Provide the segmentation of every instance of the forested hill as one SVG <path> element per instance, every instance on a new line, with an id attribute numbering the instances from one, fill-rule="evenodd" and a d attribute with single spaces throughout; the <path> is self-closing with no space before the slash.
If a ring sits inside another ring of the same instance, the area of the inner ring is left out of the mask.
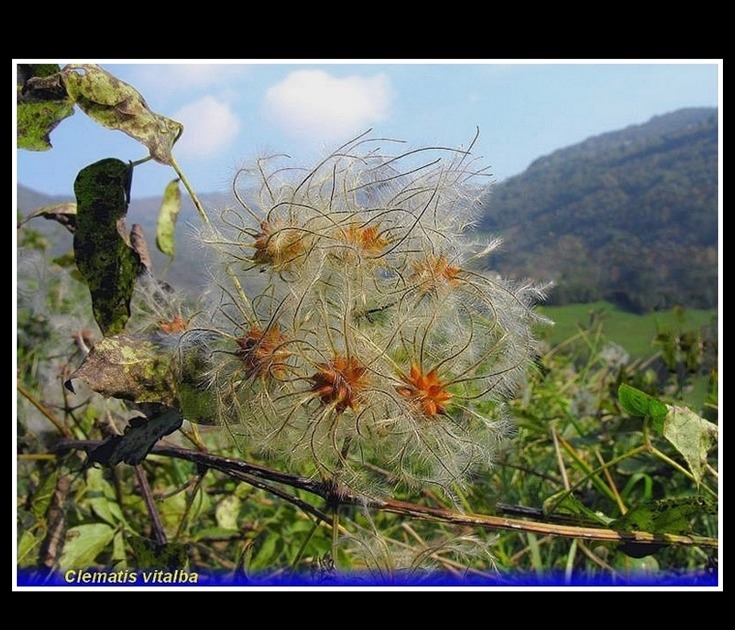
<path id="1" fill-rule="evenodd" d="M 556 287 L 550 294 L 550 303 L 584 302 L 607 298 L 630 310 L 641 311 L 678 305 L 707 308 L 717 305 L 718 167 L 718 121 L 716 108 L 690 108 L 655 117 L 648 122 L 591 138 L 536 160 L 524 173 L 495 185 L 487 199 L 480 229 L 503 237 L 506 245 L 490 264 L 505 275 L 555 281 Z"/>

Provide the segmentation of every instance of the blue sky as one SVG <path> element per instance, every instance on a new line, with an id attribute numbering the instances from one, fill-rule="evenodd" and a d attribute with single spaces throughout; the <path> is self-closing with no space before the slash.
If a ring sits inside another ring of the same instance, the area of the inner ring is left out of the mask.
<path id="1" fill-rule="evenodd" d="M 113 60 L 80 60 L 85 63 L 96 63 L 137 89 L 153 111 L 184 123 L 185 130 L 173 153 L 198 193 L 225 190 L 236 168 L 265 153 L 288 153 L 299 164 L 308 165 L 328 151 L 371 127 L 375 135 L 405 140 L 411 145 L 466 146 L 479 126 L 480 136 L 474 148 L 497 182 L 522 172 L 537 158 L 595 135 L 648 121 L 652 117 L 685 107 L 716 106 L 721 103 L 722 62 L 716 60 L 562 61 L 451 60 L 383 61 L 230 61 L 197 63 L 192 60 L 124 63 Z M 134 161 L 147 155 L 144 147 L 120 132 L 100 128 L 77 109 L 76 115 L 63 121 L 50 137 L 54 149 L 44 152 L 15 151 L 18 182 L 45 193 L 71 195 L 76 172 L 105 156 Z M 175 175 L 171 169 L 150 161 L 135 170 L 132 193 L 134 197 L 158 196 Z"/>

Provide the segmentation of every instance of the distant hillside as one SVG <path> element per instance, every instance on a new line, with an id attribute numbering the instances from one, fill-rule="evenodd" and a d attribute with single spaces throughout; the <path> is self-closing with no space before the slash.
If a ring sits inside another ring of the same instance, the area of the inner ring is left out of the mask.
<path id="1" fill-rule="evenodd" d="M 556 281 L 550 302 L 558 304 L 608 299 L 629 310 L 642 311 L 678 305 L 711 309 L 717 305 L 718 165 L 718 129 L 716 108 L 691 108 L 656 117 L 645 123 L 598 136 L 538 159 L 522 174 L 494 186 L 485 205 L 481 230 L 502 235 L 507 246 L 492 262 L 492 267 L 506 275 Z"/>
<path id="2" fill-rule="evenodd" d="M 581 303 L 607 299 L 628 310 L 641 312 L 678 305 L 694 308 L 717 307 L 717 155 L 717 109 L 685 109 L 653 118 L 647 123 L 594 137 L 536 160 L 524 173 L 490 188 L 479 229 L 504 238 L 505 246 L 489 263 L 505 276 L 555 281 L 549 304 Z M 193 227 L 202 223 L 187 196 L 182 194 L 182 208 L 176 235 L 177 255 L 173 262 L 154 248 L 159 198 L 132 200 L 127 224 L 140 223 L 149 243 L 157 276 L 166 268 L 165 280 L 196 295 L 207 282 L 205 251 L 190 242 Z M 28 226 L 56 236 L 50 239 L 56 255 L 72 250 L 72 236 L 54 222 L 34 218 Z M 62 201 L 18 185 L 18 205 L 23 216 L 46 204 Z M 224 195 L 201 195 L 205 208 L 222 209 L 231 203 Z"/>
<path id="3" fill-rule="evenodd" d="M 193 231 L 202 224 L 191 200 L 182 193 L 182 205 L 175 234 L 175 247 L 176 255 L 173 260 L 156 249 L 155 243 L 157 222 L 161 199 L 157 198 L 132 199 L 126 222 L 128 229 L 134 224 L 139 224 L 143 229 L 153 261 L 154 271 L 158 277 L 163 277 L 171 284 L 194 295 L 198 294 L 207 281 L 206 266 L 206 253 L 202 248 L 192 245 Z M 73 249 L 72 235 L 55 221 L 35 218 L 26 223 L 27 227 L 39 231 L 46 236 L 49 243 L 51 256 L 57 256 L 69 252 Z M 55 197 L 48 196 L 18 184 L 17 190 L 18 208 L 23 216 L 27 216 L 42 206 L 73 200 L 73 198 Z M 228 197 L 216 194 L 206 194 L 199 197 L 206 208 L 223 208 L 228 202 Z"/>

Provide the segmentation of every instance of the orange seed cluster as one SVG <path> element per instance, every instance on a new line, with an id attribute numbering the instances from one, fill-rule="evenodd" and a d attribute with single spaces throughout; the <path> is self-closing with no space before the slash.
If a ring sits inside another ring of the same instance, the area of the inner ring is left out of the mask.
<path id="1" fill-rule="evenodd" d="M 419 287 L 422 293 L 429 293 L 434 292 L 443 284 L 448 284 L 455 287 L 458 283 L 458 277 L 461 271 L 461 268 L 449 265 L 446 255 L 439 256 L 429 255 L 425 260 L 414 264 L 413 267 L 412 279 Z"/>
<path id="2" fill-rule="evenodd" d="M 187 322 L 180 316 L 176 316 L 170 320 L 164 320 L 159 323 L 159 330 L 166 334 L 172 334 L 187 331 Z"/>
<path id="3" fill-rule="evenodd" d="M 421 368 L 414 363 L 411 367 L 410 373 L 404 380 L 406 386 L 397 387 L 396 391 L 401 395 L 416 402 L 426 417 L 432 417 L 445 412 L 444 404 L 452 398 L 452 394 L 443 388 L 447 384 L 440 380 L 436 370 L 431 370 L 428 374 L 424 374 Z"/>
<path id="4" fill-rule="evenodd" d="M 384 236 L 379 233 L 379 226 L 375 225 L 365 226 L 361 226 L 355 223 L 351 223 L 347 228 L 345 232 L 345 238 L 347 242 L 355 246 L 366 253 L 374 254 L 378 254 L 388 245 L 388 241 Z"/>

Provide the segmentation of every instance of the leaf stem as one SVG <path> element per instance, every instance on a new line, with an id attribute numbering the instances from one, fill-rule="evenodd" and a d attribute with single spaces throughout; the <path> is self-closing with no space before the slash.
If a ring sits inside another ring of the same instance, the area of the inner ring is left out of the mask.
<path id="1" fill-rule="evenodd" d="M 173 155 L 171 155 L 170 164 L 174 169 L 187 191 L 195 206 L 204 224 L 209 227 L 211 223 L 207 214 L 201 202 L 186 176 L 176 161 Z"/>
<path id="2" fill-rule="evenodd" d="M 652 446 L 651 449 L 651 454 L 660 459 L 677 470 L 691 480 L 697 483 L 697 481 L 693 474 L 679 464 L 657 448 Z M 714 498 L 718 498 L 717 492 L 711 489 L 705 484 L 700 483 L 699 485 Z"/>

